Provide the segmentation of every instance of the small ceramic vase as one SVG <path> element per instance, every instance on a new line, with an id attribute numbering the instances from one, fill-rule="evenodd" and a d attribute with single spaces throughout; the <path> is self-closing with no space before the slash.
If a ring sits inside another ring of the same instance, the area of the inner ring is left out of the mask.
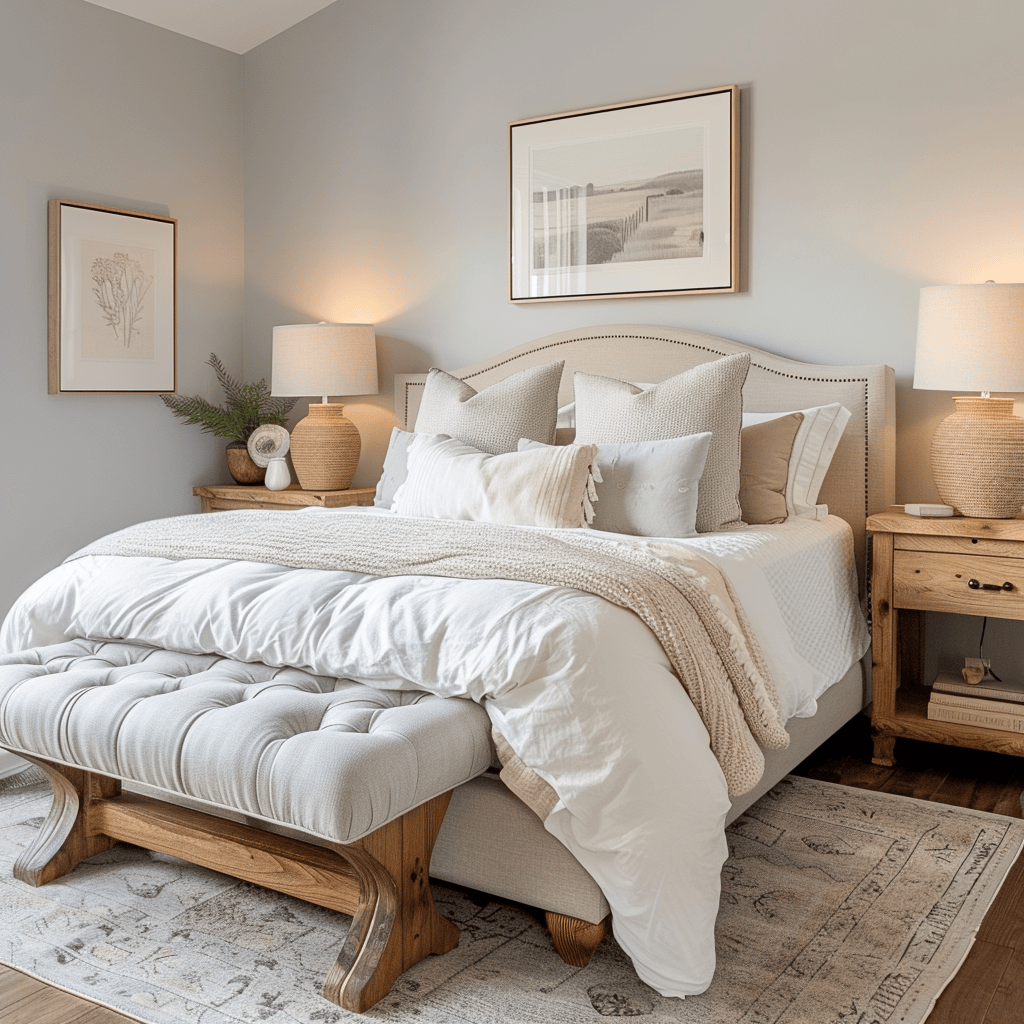
<path id="1" fill-rule="evenodd" d="M 269 490 L 281 490 L 287 488 L 291 482 L 291 476 L 285 458 L 281 457 L 275 457 L 270 459 L 266 470 L 265 485 Z"/>

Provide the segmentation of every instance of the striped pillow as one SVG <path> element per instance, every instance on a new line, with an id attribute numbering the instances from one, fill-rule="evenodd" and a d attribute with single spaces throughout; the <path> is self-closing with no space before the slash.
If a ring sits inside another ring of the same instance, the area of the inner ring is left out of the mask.
<path id="1" fill-rule="evenodd" d="M 554 447 L 491 455 L 444 435 L 416 434 L 408 447 L 408 476 L 395 494 L 392 508 L 398 515 L 474 521 L 552 528 L 582 528 L 593 516 L 594 485 L 590 477 L 597 447 L 590 445 Z"/>

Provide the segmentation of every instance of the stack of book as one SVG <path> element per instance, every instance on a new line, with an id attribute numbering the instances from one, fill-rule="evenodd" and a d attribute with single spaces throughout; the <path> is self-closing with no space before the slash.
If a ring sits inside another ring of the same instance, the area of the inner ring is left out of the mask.
<path id="1" fill-rule="evenodd" d="M 933 684 L 926 716 L 932 720 L 963 723 L 978 727 L 1024 733 L 1024 682 L 1012 681 L 999 682 L 989 679 L 973 685 L 965 683 L 960 674 L 940 673 Z"/>

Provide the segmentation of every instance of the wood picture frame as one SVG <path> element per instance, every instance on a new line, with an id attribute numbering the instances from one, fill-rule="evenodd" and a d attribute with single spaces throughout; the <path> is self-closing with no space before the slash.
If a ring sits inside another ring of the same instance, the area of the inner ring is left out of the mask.
<path id="1" fill-rule="evenodd" d="M 733 85 L 511 122 L 509 126 L 509 299 L 513 302 L 738 292 L 739 286 L 739 87 Z"/>
<path id="2" fill-rule="evenodd" d="M 48 204 L 48 386 L 49 394 L 158 394 L 176 391 L 176 294 L 177 220 L 171 217 L 51 198 Z"/>

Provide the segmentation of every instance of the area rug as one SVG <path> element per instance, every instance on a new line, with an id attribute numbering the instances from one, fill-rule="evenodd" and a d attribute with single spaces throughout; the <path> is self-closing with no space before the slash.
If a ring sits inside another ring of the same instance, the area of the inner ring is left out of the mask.
<path id="1" fill-rule="evenodd" d="M 708 992 L 685 1000 L 662 997 L 638 980 L 628 960 L 611 938 L 604 940 L 586 969 L 569 968 L 555 953 L 536 912 L 441 884 L 433 887 L 438 908 L 461 928 L 460 946 L 444 957 L 429 957 L 400 978 L 393 991 L 361 1019 L 432 1024 L 575 1024 L 612 1016 L 643 1016 L 649 1021 L 688 1024 L 919 1024 L 970 948 L 975 931 L 1024 841 L 1024 821 L 789 776 L 731 826 L 717 934 L 718 970 Z M 11 878 L 11 862 L 48 812 L 48 787 L 31 782 L 0 789 L 0 962 L 150 1024 L 332 1024 L 359 1019 L 320 997 L 323 977 L 340 950 L 347 918 L 159 854 L 121 845 L 84 863 L 68 876 L 36 890 Z"/>

